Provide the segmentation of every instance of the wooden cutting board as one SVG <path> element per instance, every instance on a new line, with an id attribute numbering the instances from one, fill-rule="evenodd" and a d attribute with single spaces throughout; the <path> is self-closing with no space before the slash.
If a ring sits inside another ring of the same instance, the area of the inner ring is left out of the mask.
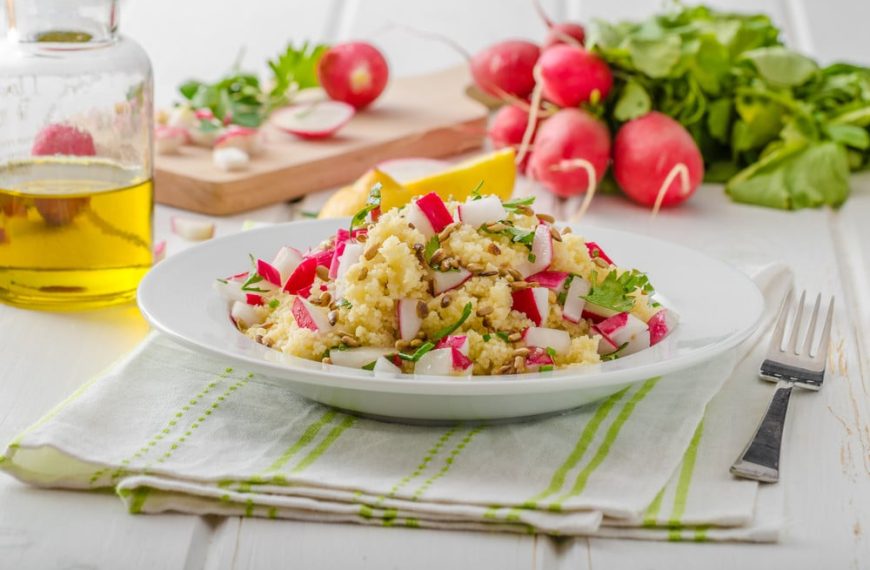
<path id="1" fill-rule="evenodd" d="M 370 108 L 358 114 L 333 138 L 320 141 L 301 141 L 268 125 L 264 126 L 265 152 L 253 159 L 245 171 L 225 173 L 213 165 L 210 148 L 184 147 L 178 155 L 156 157 L 155 172 L 156 201 L 164 204 L 213 215 L 226 215 L 292 199 L 309 193 L 342 185 L 351 181 L 382 160 L 403 157 L 442 157 L 467 151 L 482 146 L 487 109 L 463 93 L 470 80 L 466 68 L 454 68 L 433 74 L 392 80 L 382 97 Z"/>

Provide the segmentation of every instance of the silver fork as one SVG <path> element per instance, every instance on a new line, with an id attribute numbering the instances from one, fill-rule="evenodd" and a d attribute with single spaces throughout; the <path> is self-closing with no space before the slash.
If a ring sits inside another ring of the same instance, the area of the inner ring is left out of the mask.
<path id="1" fill-rule="evenodd" d="M 834 297 L 830 299 L 823 329 L 816 349 L 812 351 L 821 303 L 821 293 L 817 296 L 802 348 L 798 349 L 800 331 L 806 295 L 806 291 L 802 292 L 796 311 L 787 346 L 783 349 L 782 342 L 792 303 L 792 292 L 790 290 L 783 303 L 766 358 L 761 366 L 760 378 L 777 383 L 772 400 L 752 439 L 729 470 L 736 476 L 766 482 L 778 482 L 780 451 L 787 410 L 793 386 L 817 391 L 821 388 L 824 378 L 833 315 Z"/>

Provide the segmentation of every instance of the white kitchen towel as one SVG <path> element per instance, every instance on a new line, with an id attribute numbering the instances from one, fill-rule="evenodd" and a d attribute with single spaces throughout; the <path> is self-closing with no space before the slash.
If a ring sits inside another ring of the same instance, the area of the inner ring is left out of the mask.
<path id="1" fill-rule="evenodd" d="M 172 511 L 421 527 L 665 539 L 772 541 L 779 535 L 781 500 L 759 509 L 757 483 L 731 479 L 726 468 L 743 444 L 731 430 L 721 428 L 737 410 L 757 409 L 755 390 L 742 390 L 757 364 L 743 359 L 758 340 L 752 340 L 739 350 L 691 370 L 645 381 L 599 402 L 561 416 L 524 423 L 492 425 L 465 423 L 441 427 L 400 425 L 359 418 L 300 398 L 272 379 L 263 378 L 181 347 L 154 333 L 113 369 L 95 379 L 10 443 L 0 468 L 33 485 L 82 489 L 115 488 L 132 513 Z M 783 267 L 768 267 L 755 276 L 768 298 L 767 322 L 771 319 L 789 277 Z M 729 384 L 728 399 L 717 398 L 702 424 L 706 407 L 741 360 L 746 364 Z M 758 416 L 740 417 L 750 432 Z"/>

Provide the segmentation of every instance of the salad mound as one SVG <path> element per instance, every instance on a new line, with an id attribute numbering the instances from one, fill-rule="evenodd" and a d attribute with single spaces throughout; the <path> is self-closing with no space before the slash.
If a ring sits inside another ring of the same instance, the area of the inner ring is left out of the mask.
<path id="1" fill-rule="evenodd" d="M 467 202 L 445 202 L 435 192 L 381 214 L 378 187 L 374 187 L 366 207 L 332 237 L 305 253 L 283 246 L 272 262 L 252 258 L 252 270 L 216 282 L 219 290 L 231 303 L 231 318 L 241 332 L 260 343 L 285 353 L 329 364 L 387 372 L 462 376 L 543 372 L 571 365 L 588 365 L 633 354 L 662 340 L 677 324 L 676 314 L 653 300 L 653 289 L 644 273 L 617 267 L 597 244 L 556 225 L 552 217 L 532 211 L 533 198 L 506 201 L 474 192 Z"/>

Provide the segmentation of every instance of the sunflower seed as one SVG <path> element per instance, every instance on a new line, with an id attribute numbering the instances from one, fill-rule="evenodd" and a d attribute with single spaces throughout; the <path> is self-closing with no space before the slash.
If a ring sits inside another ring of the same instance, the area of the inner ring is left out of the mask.
<path id="1" fill-rule="evenodd" d="M 341 338 L 342 343 L 350 347 L 356 347 L 360 346 L 360 342 L 356 338 L 346 335 Z"/>
<path id="2" fill-rule="evenodd" d="M 450 304 L 452 300 L 452 298 L 449 294 L 445 294 L 442 298 L 440 302 L 440 306 L 443 308 L 447 308 Z"/>
<path id="3" fill-rule="evenodd" d="M 446 256 L 446 251 L 442 248 L 438 248 L 431 256 L 429 260 L 430 267 L 439 264 Z"/>
<path id="4" fill-rule="evenodd" d="M 555 218 L 551 215 L 543 213 L 538 213 L 537 216 L 538 219 L 544 222 L 551 223 L 555 222 Z"/>
<path id="5" fill-rule="evenodd" d="M 334 326 L 337 322 L 339 315 L 338 311 L 336 310 L 331 310 L 328 314 L 328 322 L 332 325 Z"/>
<path id="6" fill-rule="evenodd" d="M 553 239 L 558 242 L 562 242 L 562 237 L 560 233 L 555 227 L 551 226 L 549 231 L 552 238 Z"/>
<path id="7" fill-rule="evenodd" d="M 524 289 L 531 287 L 531 284 L 525 281 L 514 281 L 509 284 L 509 286 L 513 289 L 517 290 Z"/>
<path id="8" fill-rule="evenodd" d="M 429 311 L 428 305 L 422 301 L 418 301 L 416 308 L 417 315 L 422 319 L 428 315 Z"/>
<path id="9" fill-rule="evenodd" d="M 317 277 L 321 279 L 321 281 L 329 281 L 329 271 L 327 267 L 319 264 L 316 268 L 316 273 Z"/>
<path id="10" fill-rule="evenodd" d="M 522 348 L 518 348 L 513 351 L 513 356 L 517 357 L 518 356 L 525 357 L 529 355 L 530 351 L 530 349 L 525 347 L 520 347 Z"/>
<path id="11" fill-rule="evenodd" d="M 371 260 L 377 255 L 380 245 L 376 243 L 377 244 L 373 244 L 365 251 L 364 256 L 367 260 Z"/>
<path id="12" fill-rule="evenodd" d="M 508 340 L 511 342 L 515 342 L 519 341 L 522 337 L 522 333 L 516 332 L 508 335 Z"/>
<path id="13" fill-rule="evenodd" d="M 494 311 L 493 307 L 489 305 L 484 305 L 478 309 L 476 313 L 478 317 L 483 317 L 490 314 Z"/>
<path id="14" fill-rule="evenodd" d="M 368 274 L 368 268 L 366 267 L 362 267 L 360 271 L 358 276 L 358 280 L 361 281 L 365 280 Z"/>
<path id="15" fill-rule="evenodd" d="M 494 255 L 499 255 L 501 254 L 501 250 L 498 245 L 494 242 L 490 242 L 487 247 L 487 251 L 490 253 Z"/>

